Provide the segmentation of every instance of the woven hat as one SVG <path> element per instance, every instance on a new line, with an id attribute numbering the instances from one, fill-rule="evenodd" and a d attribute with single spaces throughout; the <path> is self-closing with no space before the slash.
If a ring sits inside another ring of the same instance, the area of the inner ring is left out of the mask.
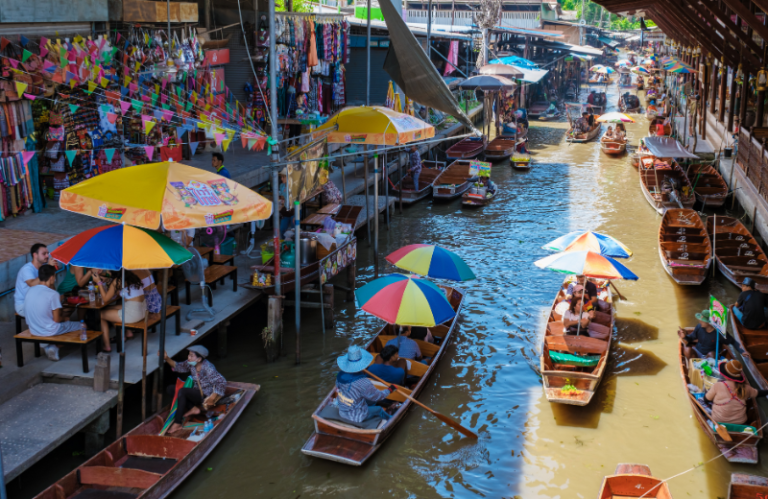
<path id="1" fill-rule="evenodd" d="M 349 347 L 348 351 L 343 355 L 337 358 L 337 364 L 342 371 L 348 373 L 357 373 L 368 367 L 373 359 L 373 355 L 367 351 L 355 345 Z"/>
<path id="2" fill-rule="evenodd" d="M 743 383 L 745 380 L 743 373 L 743 367 L 740 361 L 736 360 L 724 360 L 719 363 L 718 367 L 721 375 L 727 379 L 739 383 Z"/>
<path id="3" fill-rule="evenodd" d="M 703 310 L 699 313 L 695 314 L 696 319 L 702 322 L 710 323 L 710 319 L 711 315 L 710 310 L 706 309 L 708 310 Z"/>

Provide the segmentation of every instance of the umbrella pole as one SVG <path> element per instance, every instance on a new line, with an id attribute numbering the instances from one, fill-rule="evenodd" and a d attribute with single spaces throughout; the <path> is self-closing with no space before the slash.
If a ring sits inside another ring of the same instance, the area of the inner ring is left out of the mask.
<path id="1" fill-rule="evenodd" d="M 383 166 L 382 164 L 384 174 L 383 177 L 384 189 L 385 193 L 386 205 L 385 215 L 387 228 L 389 229 L 390 215 L 389 211 L 389 207 L 388 200 L 389 202 L 388 189 L 389 181 L 390 179 L 388 171 L 388 160 L 387 153 L 385 150 L 383 158 Z M 418 185 L 417 188 L 418 191 Z"/>
<path id="2" fill-rule="evenodd" d="M 164 388 L 163 380 L 164 366 L 164 361 L 163 354 L 165 350 L 166 323 L 167 305 L 167 296 L 169 272 L 168 268 L 162 269 L 161 286 L 161 295 L 162 299 L 160 328 L 159 335 L 159 350 L 160 354 L 158 370 L 155 380 L 157 399 L 156 404 L 154 408 L 158 409 L 162 407 L 162 399 Z"/>
<path id="3" fill-rule="evenodd" d="M 374 239 L 373 243 L 374 247 L 374 256 L 375 278 L 379 277 L 378 241 L 379 239 L 379 218 L 378 211 L 379 197 L 378 174 L 379 173 L 378 166 L 378 153 L 374 153 Z"/>
<path id="4" fill-rule="evenodd" d="M 369 147 L 367 144 L 365 147 L 366 153 L 364 159 L 364 177 L 365 199 L 366 208 L 365 209 L 366 217 L 366 221 L 367 235 L 370 247 L 372 243 L 371 239 L 370 220 L 370 215 L 369 192 L 368 177 L 369 157 L 367 153 Z"/>
<path id="5" fill-rule="evenodd" d="M 121 319 L 121 335 L 120 342 L 121 346 L 119 356 L 118 396 L 117 408 L 116 437 L 119 438 L 122 436 L 122 432 L 124 405 L 124 390 L 125 368 L 125 321 Z M 123 297 L 122 304 L 122 317 L 125 318 L 125 300 Z M 122 279 L 121 286 L 124 286 L 125 280 L 125 270 L 123 267 L 122 272 Z"/>
<path id="6" fill-rule="evenodd" d="M 300 202 L 298 200 L 294 201 L 295 215 L 295 267 L 294 288 L 295 286 L 295 308 L 296 342 L 296 352 L 295 363 L 300 364 L 300 324 L 301 314 L 300 310 L 301 304 L 301 264 L 300 260 L 301 255 L 300 240 Z"/>

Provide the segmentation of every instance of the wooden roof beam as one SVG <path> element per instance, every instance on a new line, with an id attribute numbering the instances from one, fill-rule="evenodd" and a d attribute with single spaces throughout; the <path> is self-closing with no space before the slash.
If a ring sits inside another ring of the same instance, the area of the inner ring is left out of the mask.
<path id="1" fill-rule="evenodd" d="M 715 17 L 720 21 L 734 34 L 754 53 L 759 60 L 762 60 L 762 49 L 742 30 L 731 20 L 729 15 L 720 8 L 716 0 L 698 0 L 699 3 Z M 689 4 L 697 0 L 688 0 Z"/>
<path id="2" fill-rule="evenodd" d="M 659 25 L 664 32 L 675 39 L 686 45 L 696 45 L 695 38 L 690 35 L 687 31 L 680 27 L 676 26 L 668 19 L 666 15 L 660 13 L 654 8 L 652 8 L 647 11 L 649 14 L 649 18 L 653 20 L 658 25 Z"/>
<path id="3" fill-rule="evenodd" d="M 715 57 L 719 58 L 724 55 L 731 62 L 731 54 L 724 54 L 722 48 L 714 44 L 706 34 L 706 32 L 700 30 L 698 26 L 691 25 L 695 22 L 690 19 L 691 16 L 687 16 L 681 11 L 670 3 L 664 6 L 664 10 L 670 19 L 675 19 L 689 31 L 694 39 L 705 48 Z"/>
<path id="4" fill-rule="evenodd" d="M 768 27 L 764 26 L 750 11 L 750 8 L 742 4 L 740 0 L 722 0 L 722 2 L 730 8 L 739 18 L 744 20 L 759 36 L 765 40 L 768 40 Z"/>

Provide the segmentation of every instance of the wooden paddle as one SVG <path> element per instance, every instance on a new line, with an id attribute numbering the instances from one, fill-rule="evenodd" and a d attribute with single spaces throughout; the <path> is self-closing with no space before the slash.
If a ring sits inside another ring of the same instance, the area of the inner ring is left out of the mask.
<path id="1" fill-rule="evenodd" d="M 618 289 L 613 282 L 614 281 L 610 281 L 609 280 L 610 284 L 617 293 L 620 299 L 624 301 L 626 301 L 626 297 L 624 297 Z"/>
<path id="2" fill-rule="evenodd" d="M 716 431 L 719 436 L 724 440 L 728 442 L 732 442 L 732 439 L 729 434 L 725 427 L 712 420 L 710 416 L 709 418 L 715 426 Z M 705 416 L 708 416 L 708 413 L 695 397 L 689 393 L 689 396 L 694 403 L 701 409 Z"/>
<path id="3" fill-rule="evenodd" d="M 478 435 L 467 429 L 452 419 L 428 407 L 404 392 L 399 390 L 397 390 L 400 394 L 434 415 L 444 423 L 452 427 L 466 436 L 473 438 L 478 439 Z M 366 370 L 364 370 L 365 373 L 381 383 L 385 384 L 387 386 L 396 386 L 386 382 L 380 378 Z"/>

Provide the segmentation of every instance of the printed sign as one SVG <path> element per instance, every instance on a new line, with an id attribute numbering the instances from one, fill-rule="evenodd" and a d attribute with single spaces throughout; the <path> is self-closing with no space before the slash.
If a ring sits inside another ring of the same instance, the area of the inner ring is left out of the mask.
<path id="1" fill-rule="evenodd" d="M 469 172 L 470 176 L 490 177 L 491 173 L 491 162 L 470 161 L 470 170 Z"/>
<path id="2" fill-rule="evenodd" d="M 126 208 L 111 208 L 104 205 L 100 205 L 98 212 L 98 217 L 105 218 L 113 220 L 120 220 L 126 212 Z"/>
<path id="3" fill-rule="evenodd" d="M 201 206 L 215 206 L 221 204 L 221 200 L 220 199 L 210 185 L 193 180 L 187 185 L 187 190 L 192 194 Z"/>
<path id="4" fill-rule="evenodd" d="M 728 310 L 714 297 L 710 295 L 710 322 L 717 330 L 721 334 L 725 337 L 727 326 L 727 320 Z"/>

